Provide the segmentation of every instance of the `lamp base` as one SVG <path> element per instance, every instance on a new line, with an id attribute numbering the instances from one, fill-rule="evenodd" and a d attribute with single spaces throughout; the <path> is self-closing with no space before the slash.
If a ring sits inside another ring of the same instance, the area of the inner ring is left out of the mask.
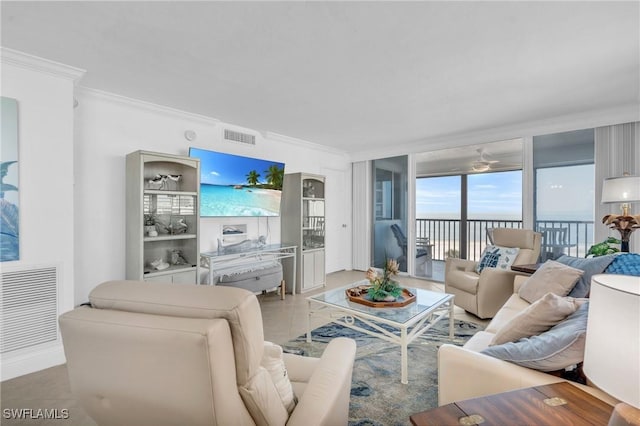
<path id="1" fill-rule="evenodd" d="M 621 241 L 621 252 L 629 252 L 629 240 L 623 241 L 625 240 Z"/>

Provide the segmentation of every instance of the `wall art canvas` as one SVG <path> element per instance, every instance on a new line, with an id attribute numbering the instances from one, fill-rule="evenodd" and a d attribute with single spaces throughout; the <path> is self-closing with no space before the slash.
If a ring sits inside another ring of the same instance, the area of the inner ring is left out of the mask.
<path id="1" fill-rule="evenodd" d="M 15 99 L 0 97 L 1 102 L 0 106 L 1 116 L 0 126 L 1 130 L 0 157 L 0 262 L 19 260 L 19 224 L 18 147 L 18 105 Z"/>

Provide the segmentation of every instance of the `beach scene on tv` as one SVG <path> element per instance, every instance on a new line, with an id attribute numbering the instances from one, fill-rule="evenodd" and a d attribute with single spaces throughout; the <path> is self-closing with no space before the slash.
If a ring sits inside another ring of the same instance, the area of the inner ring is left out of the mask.
<path id="1" fill-rule="evenodd" d="M 200 216 L 205 217 L 236 216 L 279 216 L 284 175 L 284 163 L 192 148 L 189 156 L 201 159 L 201 185 Z"/>

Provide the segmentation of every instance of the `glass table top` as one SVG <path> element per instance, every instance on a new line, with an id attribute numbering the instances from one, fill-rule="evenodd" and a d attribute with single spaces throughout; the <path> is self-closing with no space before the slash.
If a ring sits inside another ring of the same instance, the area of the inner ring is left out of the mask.
<path id="1" fill-rule="evenodd" d="M 346 290 L 359 285 L 365 285 L 370 284 L 366 279 L 343 287 L 338 288 L 313 296 L 307 298 L 309 300 L 332 306 L 344 310 L 356 311 L 354 313 L 361 313 L 401 324 L 406 323 L 417 316 L 423 316 L 420 314 L 427 314 L 437 309 L 449 300 L 453 298 L 453 295 L 444 293 L 414 288 L 408 287 L 404 287 L 416 295 L 416 302 L 403 307 L 391 308 L 370 307 L 362 304 L 350 301 L 346 295 Z"/>

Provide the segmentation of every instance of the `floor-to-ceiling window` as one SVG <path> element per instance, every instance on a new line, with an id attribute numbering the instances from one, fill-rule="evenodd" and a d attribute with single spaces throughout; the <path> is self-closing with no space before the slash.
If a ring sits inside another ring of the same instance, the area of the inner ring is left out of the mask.
<path id="1" fill-rule="evenodd" d="M 594 129 L 581 130 L 533 137 L 535 193 L 535 208 L 534 213 L 536 230 L 543 234 L 541 253 L 541 260 L 555 259 L 563 254 L 582 257 L 593 243 L 595 169 L 594 168 Z"/>
<path id="2" fill-rule="evenodd" d="M 443 262 L 448 256 L 477 260 L 488 243 L 491 229 L 498 227 L 522 228 L 522 140 L 512 140 L 419 154 L 416 159 L 416 242 L 428 240 L 432 254 L 433 267 L 424 269 L 416 262 L 415 276 L 425 276 L 435 280 L 443 280 Z"/>

